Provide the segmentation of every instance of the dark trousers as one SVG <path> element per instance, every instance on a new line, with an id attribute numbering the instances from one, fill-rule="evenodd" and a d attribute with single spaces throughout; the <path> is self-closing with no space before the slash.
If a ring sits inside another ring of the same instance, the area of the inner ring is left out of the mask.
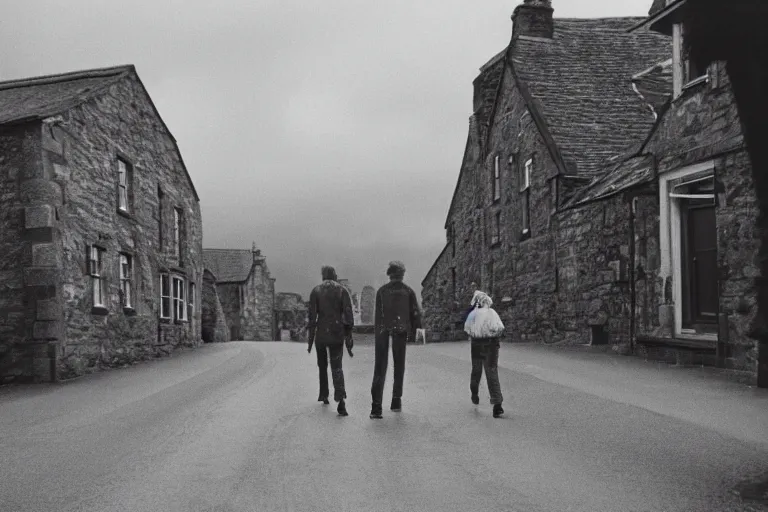
<path id="1" fill-rule="evenodd" d="M 392 398 L 401 398 L 403 390 L 403 381 L 404 377 L 407 333 L 392 333 L 386 329 L 376 334 L 375 341 L 375 356 L 374 373 L 371 391 L 372 397 L 372 410 L 381 411 L 382 405 L 383 393 L 388 363 L 389 353 L 389 340 L 391 334 L 392 340 L 392 348 L 394 372 L 394 380 Z"/>
<path id="2" fill-rule="evenodd" d="M 491 339 L 493 340 L 471 341 L 471 355 L 472 367 L 470 381 L 470 390 L 473 395 L 477 395 L 484 367 L 485 371 L 490 398 L 490 404 L 501 404 L 503 400 L 498 373 L 498 362 L 500 343 L 498 339 Z"/>
<path id="3" fill-rule="evenodd" d="M 316 345 L 316 352 L 319 371 L 320 389 L 320 398 L 327 398 L 329 395 L 329 391 L 327 370 L 329 355 L 330 359 L 331 372 L 334 389 L 334 400 L 338 402 L 346 398 L 343 370 L 342 367 L 343 345 Z"/>

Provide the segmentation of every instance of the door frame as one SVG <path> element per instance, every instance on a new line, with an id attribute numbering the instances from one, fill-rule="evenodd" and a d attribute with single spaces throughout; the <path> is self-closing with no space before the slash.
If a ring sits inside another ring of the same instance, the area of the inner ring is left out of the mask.
<path id="1" fill-rule="evenodd" d="M 683 274 L 682 249 L 683 233 L 681 204 L 679 200 L 669 197 L 672 190 L 683 180 L 688 181 L 692 179 L 706 179 L 715 175 L 715 160 L 705 162 L 685 167 L 659 175 L 659 203 L 660 207 L 659 226 L 659 244 L 661 256 L 659 276 L 665 279 L 672 278 L 672 296 L 674 312 L 674 320 L 673 337 L 694 337 L 699 339 L 718 340 L 718 334 L 691 333 L 683 330 L 683 291 L 682 280 Z"/>

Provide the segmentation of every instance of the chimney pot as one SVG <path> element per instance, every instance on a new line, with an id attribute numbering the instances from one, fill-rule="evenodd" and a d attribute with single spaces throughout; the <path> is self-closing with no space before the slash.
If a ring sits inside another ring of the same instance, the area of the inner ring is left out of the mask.
<path id="1" fill-rule="evenodd" d="M 523 4 L 517 6 L 512 16 L 513 24 L 513 38 L 522 35 L 532 37 L 546 38 L 550 39 L 553 37 L 554 29 L 552 0 L 524 0 Z"/>

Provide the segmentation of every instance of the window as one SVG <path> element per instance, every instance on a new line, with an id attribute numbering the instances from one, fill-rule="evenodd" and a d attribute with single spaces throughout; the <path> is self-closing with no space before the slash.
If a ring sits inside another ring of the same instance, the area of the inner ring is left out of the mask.
<path id="1" fill-rule="evenodd" d="M 118 209 L 124 212 L 128 212 L 131 210 L 130 205 L 132 193 L 131 194 L 132 176 L 132 166 L 126 161 L 118 157 Z"/>
<path id="2" fill-rule="evenodd" d="M 192 318 L 194 316 L 195 310 L 196 294 L 195 296 L 196 286 L 194 282 L 190 281 L 189 283 L 188 298 L 189 314 L 189 318 Z"/>
<path id="3" fill-rule="evenodd" d="M 500 219 L 501 213 L 497 211 L 494 216 L 493 233 L 491 239 L 491 245 L 493 246 L 499 244 L 500 240 Z"/>
<path id="4" fill-rule="evenodd" d="M 184 279 L 173 275 L 173 303 L 175 319 L 178 320 L 183 321 L 187 320 L 186 304 L 185 299 L 185 284 Z"/>
<path id="5" fill-rule="evenodd" d="M 161 299 L 160 308 L 160 319 L 171 319 L 171 303 L 170 280 L 170 276 L 167 274 L 160 274 L 160 295 Z"/>
<path id="6" fill-rule="evenodd" d="M 521 215 L 522 221 L 521 230 L 523 235 L 530 233 L 530 185 L 533 163 L 533 158 L 527 160 L 521 170 L 520 181 L 521 209 Z"/>
<path id="7" fill-rule="evenodd" d="M 493 198 L 494 202 L 500 200 L 500 175 L 499 156 L 497 155 L 494 160 L 493 190 Z"/>
<path id="8" fill-rule="evenodd" d="M 103 263 L 104 249 L 96 246 L 90 246 L 89 255 L 89 275 L 91 276 L 93 300 L 93 307 L 97 307 L 106 308 L 106 294 L 105 277 L 103 274 Z"/>
<path id="9" fill-rule="evenodd" d="M 131 255 L 121 253 L 119 257 L 120 283 L 121 289 L 122 304 L 124 308 L 132 308 L 132 290 L 133 268 L 133 263 Z"/>
<path id="10" fill-rule="evenodd" d="M 683 84 L 687 84 L 697 83 L 702 79 L 707 78 L 707 65 L 705 61 L 701 59 L 697 53 L 686 43 L 686 28 L 684 24 L 681 27 L 682 62 L 683 60 Z"/>
<path id="11" fill-rule="evenodd" d="M 181 248 L 181 244 L 183 221 L 183 217 L 181 209 L 177 208 L 174 208 L 174 230 L 173 234 L 174 248 L 174 253 L 178 258 L 180 262 L 182 253 Z"/>
<path id="12" fill-rule="evenodd" d="M 486 266 L 487 280 L 488 278 L 487 287 L 487 293 L 492 296 L 494 295 L 493 290 L 495 284 L 494 281 L 494 262 L 490 261 Z"/>

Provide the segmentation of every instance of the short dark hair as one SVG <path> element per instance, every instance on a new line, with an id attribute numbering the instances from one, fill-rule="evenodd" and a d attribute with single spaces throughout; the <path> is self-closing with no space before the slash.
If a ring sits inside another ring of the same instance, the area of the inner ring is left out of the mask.
<path id="1" fill-rule="evenodd" d="M 321 271 L 322 279 L 325 280 L 335 280 L 337 279 L 337 275 L 335 270 L 334 267 L 325 265 L 327 266 L 322 267 Z"/>

